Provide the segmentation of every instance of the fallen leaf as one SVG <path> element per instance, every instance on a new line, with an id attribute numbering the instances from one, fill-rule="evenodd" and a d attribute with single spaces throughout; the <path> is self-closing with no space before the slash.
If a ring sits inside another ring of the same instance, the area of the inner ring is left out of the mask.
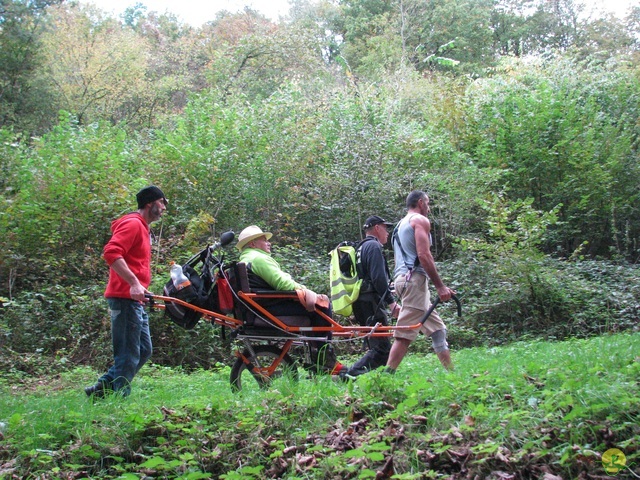
<path id="1" fill-rule="evenodd" d="M 542 476 L 542 480 L 563 480 L 563 478 L 559 476 L 551 474 L 552 473 L 545 473 L 543 477 Z"/>
<path id="2" fill-rule="evenodd" d="M 386 461 L 382 469 L 378 470 L 376 473 L 375 479 L 378 480 L 387 479 L 391 478 L 391 476 L 395 474 L 393 463 L 393 456 L 389 456 Z"/>
<path id="3" fill-rule="evenodd" d="M 491 476 L 501 480 L 512 480 L 516 478 L 515 474 L 508 473 L 500 471 L 493 471 L 492 473 L 491 471 Z"/>
<path id="4" fill-rule="evenodd" d="M 315 457 L 312 455 L 297 455 L 296 458 L 298 465 L 308 468 L 312 467 L 315 463 Z"/>

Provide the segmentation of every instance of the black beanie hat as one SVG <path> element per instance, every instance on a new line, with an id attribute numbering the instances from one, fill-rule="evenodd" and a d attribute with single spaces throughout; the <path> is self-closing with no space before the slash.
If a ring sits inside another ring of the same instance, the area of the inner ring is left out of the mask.
<path id="1" fill-rule="evenodd" d="M 139 191 L 136 196 L 139 210 L 140 209 L 144 208 L 147 204 L 155 201 L 159 199 L 163 199 L 166 206 L 168 203 L 164 194 L 157 186 L 152 185 L 147 187 L 146 187 Z"/>

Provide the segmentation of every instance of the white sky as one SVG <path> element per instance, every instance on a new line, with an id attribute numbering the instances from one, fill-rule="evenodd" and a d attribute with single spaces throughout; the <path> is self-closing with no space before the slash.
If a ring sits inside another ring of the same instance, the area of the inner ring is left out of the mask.
<path id="1" fill-rule="evenodd" d="M 215 18 L 216 13 L 222 10 L 227 10 L 233 13 L 243 10 L 246 5 L 276 21 L 280 16 L 286 15 L 289 9 L 288 0 L 79 0 L 83 3 L 93 3 L 106 12 L 119 16 L 125 9 L 134 5 L 139 2 L 145 5 L 149 11 L 155 11 L 161 13 L 170 12 L 177 15 L 180 19 L 196 27 Z M 601 11 L 610 11 L 621 17 L 626 14 L 631 5 L 637 5 L 639 0 L 577 0 L 586 3 L 588 10 Z"/>
<path id="2" fill-rule="evenodd" d="M 289 8 L 288 0 L 80 0 L 81 3 L 92 3 L 105 12 L 114 13 L 116 17 L 123 13 L 125 9 L 133 6 L 137 3 L 141 3 L 147 7 L 147 11 L 155 11 L 159 13 L 171 12 L 184 21 L 196 27 L 214 19 L 217 12 L 224 10 L 234 13 L 244 10 L 246 5 L 274 20 L 278 20 L 279 16 L 287 15 Z"/>

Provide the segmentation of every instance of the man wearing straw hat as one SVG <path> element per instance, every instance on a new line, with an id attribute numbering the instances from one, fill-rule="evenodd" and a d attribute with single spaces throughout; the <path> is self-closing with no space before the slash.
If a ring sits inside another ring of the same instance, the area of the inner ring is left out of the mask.
<path id="1" fill-rule="evenodd" d="M 264 232 L 257 226 L 253 225 L 243 229 L 239 236 L 237 247 L 241 252 L 239 261 L 246 263 L 249 274 L 249 283 L 252 288 L 269 288 L 279 291 L 294 291 L 302 293 L 306 306 L 298 302 L 285 301 L 267 308 L 273 315 L 305 315 L 309 317 L 314 325 L 327 325 L 325 321 L 314 312 L 316 305 L 331 317 L 330 303 L 327 296 L 315 293 L 293 279 L 290 274 L 283 271 L 278 263 L 271 255 L 271 244 L 269 240 L 272 236 L 272 232 Z M 340 363 L 336 361 L 335 354 L 331 345 L 323 341 L 314 341 L 315 347 L 312 351 L 316 356 L 313 361 L 321 366 L 322 370 L 335 374 L 339 373 L 342 367 Z"/>

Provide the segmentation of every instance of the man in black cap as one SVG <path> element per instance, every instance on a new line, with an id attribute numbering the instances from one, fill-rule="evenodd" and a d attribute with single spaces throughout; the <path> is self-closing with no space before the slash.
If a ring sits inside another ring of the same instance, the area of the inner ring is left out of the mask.
<path id="1" fill-rule="evenodd" d="M 353 305 L 354 316 L 361 326 L 373 326 L 377 323 L 388 325 L 387 305 L 392 316 L 397 317 L 399 309 L 391 292 L 390 285 L 390 275 L 387 263 L 382 248 L 389 238 L 388 226 L 393 225 L 376 215 L 368 217 L 363 227 L 365 237 L 358 246 L 356 252 L 356 267 L 358 275 L 363 281 L 358 298 Z M 386 364 L 391 346 L 389 337 L 369 337 L 367 340 L 369 349 L 363 357 L 341 375 L 345 378 L 353 377 L 375 369 Z"/>
<path id="2" fill-rule="evenodd" d="M 126 397 L 130 392 L 130 385 L 135 375 L 151 356 L 152 348 L 148 316 L 143 307 L 151 280 L 151 240 L 149 224 L 160 219 L 168 204 L 165 194 L 155 185 L 141 189 L 136 196 L 138 207 L 137 211 L 127 214 L 113 221 L 111 226 L 112 236 L 103 251 L 103 257 L 110 267 L 110 275 L 104 296 L 109 306 L 114 356 L 114 364 L 106 373 L 101 376 L 96 384 L 84 389 L 87 396 L 103 397 L 110 392 L 116 392 Z"/>

